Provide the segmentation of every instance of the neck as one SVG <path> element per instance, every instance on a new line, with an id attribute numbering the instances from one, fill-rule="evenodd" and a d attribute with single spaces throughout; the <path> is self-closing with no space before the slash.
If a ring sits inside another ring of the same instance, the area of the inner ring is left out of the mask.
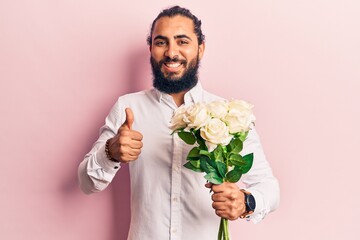
<path id="1" fill-rule="evenodd" d="M 187 91 L 181 91 L 183 92 L 175 93 L 170 94 L 172 97 L 175 103 L 178 107 L 182 105 L 184 102 L 184 95 L 185 95 Z"/>

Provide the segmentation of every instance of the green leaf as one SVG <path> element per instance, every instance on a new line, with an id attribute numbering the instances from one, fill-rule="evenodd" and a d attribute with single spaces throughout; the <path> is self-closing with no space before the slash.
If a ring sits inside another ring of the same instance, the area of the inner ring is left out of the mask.
<path id="1" fill-rule="evenodd" d="M 227 152 L 231 152 L 232 148 L 231 147 L 231 141 L 230 144 L 229 144 L 226 146 Z"/>
<path id="2" fill-rule="evenodd" d="M 218 173 L 217 166 L 214 160 L 210 159 L 208 156 L 200 155 L 200 166 L 203 171 L 207 173 L 214 172 Z"/>
<path id="3" fill-rule="evenodd" d="M 190 145 L 193 145 L 196 141 L 196 139 L 192 132 L 188 132 L 183 131 L 179 132 L 178 131 L 178 136 L 186 143 Z"/>
<path id="4" fill-rule="evenodd" d="M 239 136 L 240 139 L 243 143 L 247 137 L 247 136 L 249 132 L 249 131 L 245 132 L 241 132 Z"/>
<path id="5" fill-rule="evenodd" d="M 194 133 L 196 138 L 196 142 L 199 144 L 199 148 L 202 150 L 208 150 L 204 140 L 203 139 L 200 134 L 200 130 L 198 130 L 194 131 Z"/>
<path id="6" fill-rule="evenodd" d="M 199 147 L 195 147 L 191 149 L 187 156 L 187 160 L 198 160 L 199 158 L 199 154 L 200 156 L 199 152 L 200 152 L 198 148 Z"/>
<path id="7" fill-rule="evenodd" d="M 200 161 L 189 161 L 183 165 L 185 167 L 196 172 L 204 172 L 200 169 Z M 199 162 L 199 167 L 196 166 L 194 166 L 198 164 L 196 163 L 192 163 L 194 162 Z"/>
<path id="8" fill-rule="evenodd" d="M 174 130 L 171 134 L 172 135 L 177 132 L 182 131 L 186 128 L 181 128 L 179 129 Z"/>
<path id="9" fill-rule="evenodd" d="M 214 151 L 213 150 L 214 157 L 216 161 L 223 161 L 224 157 L 223 159 L 223 149 L 221 145 L 218 145 Z"/>
<path id="10" fill-rule="evenodd" d="M 239 153 L 243 148 L 243 142 L 238 138 L 234 138 L 230 143 L 231 148 L 231 152 L 234 153 Z"/>
<path id="11" fill-rule="evenodd" d="M 200 166 L 203 172 L 210 173 L 210 172 L 214 172 L 216 170 L 212 167 L 210 167 L 212 166 L 208 164 L 207 159 L 209 157 L 202 155 L 200 155 Z"/>
<path id="12" fill-rule="evenodd" d="M 200 161 L 198 160 L 194 161 L 189 161 L 193 166 L 199 169 L 200 169 Z"/>
<path id="13" fill-rule="evenodd" d="M 210 157 L 211 153 L 210 153 L 206 150 L 200 150 L 199 153 L 200 155 L 204 155 Z"/>
<path id="14" fill-rule="evenodd" d="M 225 177 L 227 170 L 226 164 L 222 162 L 216 161 L 215 161 L 217 169 L 222 178 L 226 178 Z"/>
<path id="15" fill-rule="evenodd" d="M 243 158 L 243 159 L 246 163 L 245 165 L 241 167 L 242 171 L 244 174 L 248 172 L 251 168 L 253 163 L 253 153 L 252 153 L 245 155 Z"/>
<path id="16" fill-rule="evenodd" d="M 209 173 L 204 176 L 205 178 L 205 179 L 214 184 L 219 184 L 223 183 L 223 179 L 215 172 L 211 172 Z"/>
<path id="17" fill-rule="evenodd" d="M 235 183 L 239 181 L 242 175 L 242 171 L 240 169 L 236 169 L 236 168 L 230 171 L 226 174 L 226 180 L 229 182 Z"/>
<path id="18" fill-rule="evenodd" d="M 217 166 L 215 162 L 216 161 L 212 159 L 208 157 L 207 156 L 206 160 L 209 165 L 216 170 Z"/>
<path id="19" fill-rule="evenodd" d="M 199 157 L 187 157 L 186 160 L 194 161 L 199 160 Z"/>
<path id="20" fill-rule="evenodd" d="M 236 154 L 234 153 L 230 155 L 229 159 L 232 164 L 236 166 L 242 166 L 246 165 L 246 163 L 242 156 L 241 155 L 236 153 Z"/>

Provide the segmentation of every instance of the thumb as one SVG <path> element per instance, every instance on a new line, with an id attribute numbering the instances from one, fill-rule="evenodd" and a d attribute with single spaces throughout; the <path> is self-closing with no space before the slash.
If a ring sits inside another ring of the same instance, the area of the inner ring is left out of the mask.
<path id="1" fill-rule="evenodd" d="M 134 121 L 134 115 L 132 110 L 130 109 L 132 108 L 126 108 L 125 111 L 126 115 L 126 119 L 123 125 L 124 126 L 128 127 L 130 130 L 132 127 L 132 125 Z"/>
<path id="2" fill-rule="evenodd" d="M 213 184 L 211 182 L 207 182 L 205 185 L 206 188 L 210 188 L 210 189 L 209 193 L 213 192 L 212 188 Z"/>

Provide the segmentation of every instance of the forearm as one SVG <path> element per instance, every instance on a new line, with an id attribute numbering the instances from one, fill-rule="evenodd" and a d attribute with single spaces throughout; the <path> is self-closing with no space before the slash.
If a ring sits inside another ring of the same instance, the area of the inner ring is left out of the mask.
<path id="1" fill-rule="evenodd" d="M 251 193 L 254 197 L 256 201 L 256 207 L 254 212 L 250 218 L 254 223 L 261 221 L 267 214 L 275 210 L 279 206 L 280 198 L 280 192 L 278 180 L 274 176 L 271 168 L 266 158 L 264 153 L 258 136 L 254 128 L 249 134 L 246 142 L 246 146 L 244 146 L 245 154 L 254 153 L 254 160 L 253 165 L 249 172 L 243 176 L 242 180 L 246 187 L 245 189 Z"/>
<path id="2" fill-rule="evenodd" d="M 105 142 L 100 142 L 98 141 L 89 154 L 86 155 L 84 159 L 79 166 L 78 170 L 78 174 L 80 187 L 83 192 L 87 194 L 104 190 L 109 184 L 112 180 L 120 167 L 120 163 L 113 162 L 107 159 L 105 152 L 104 146 Z"/>
<path id="3" fill-rule="evenodd" d="M 257 223 L 264 219 L 267 214 L 277 209 L 279 205 L 280 201 L 280 193 L 278 181 L 273 177 L 268 178 L 263 180 L 263 181 L 253 185 L 248 186 L 246 189 L 248 191 L 254 196 L 256 203 L 256 207 L 254 213 L 251 215 L 250 220 L 255 223 Z"/>
<path id="4" fill-rule="evenodd" d="M 109 184 L 112 180 L 119 169 L 121 164 L 110 161 L 107 157 L 105 151 L 105 144 L 108 139 L 113 138 L 116 134 L 118 129 L 124 120 L 119 113 L 119 102 L 116 102 L 108 115 L 105 120 L 105 124 L 100 128 L 100 132 L 98 140 L 96 141 L 91 150 L 84 158 L 78 168 L 78 175 L 80 187 L 83 192 L 87 194 L 104 190 Z"/>

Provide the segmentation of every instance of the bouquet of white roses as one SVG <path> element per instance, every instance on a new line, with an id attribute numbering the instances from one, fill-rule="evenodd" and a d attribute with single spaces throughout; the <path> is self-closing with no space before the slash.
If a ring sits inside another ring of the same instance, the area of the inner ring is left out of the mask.
<path id="1" fill-rule="evenodd" d="M 253 105 L 241 100 L 233 100 L 229 101 L 223 100 L 219 100 L 208 103 L 197 103 L 188 107 L 184 106 L 179 107 L 174 113 L 171 122 L 170 128 L 186 143 L 192 145 L 197 143 L 195 147 L 191 149 L 187 156 L 187 161 L 183 166 L 196 172 L 206 172 L 205 179 L 214 184 L 220 184 L 224 182 L 235 182 L 239 181 L 242 175 L 250 170 L 253 160 L 253 152 L 244 156 L 240 155 L 243 145 L 251 126 L 255 122 L 255 117 L 252 111 Z M 228 240 L 229 236 L 227 219 L 221 218 L 218 237 L 218 240 Z"/>

